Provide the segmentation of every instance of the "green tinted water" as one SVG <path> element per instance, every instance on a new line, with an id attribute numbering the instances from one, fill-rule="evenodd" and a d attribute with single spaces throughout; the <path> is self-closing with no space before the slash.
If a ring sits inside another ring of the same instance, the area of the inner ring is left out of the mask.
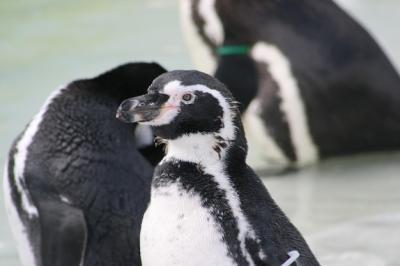
<path id="1" fill-rule="evenodd" d="M 74 79 L 96 75 L 121 63 L 140 60 L 161 62 L 167 69 L 186 68 L 193 68 L 181 37 L 179 21 L 178 2 L 171 0 L 141 0 L 99 1 L 1 0 L 0 5 L 0 160 L 2 165 L 8 149 L 13 139 L 38 110 L 50 92 L 57 87 Z M 400 188 L 400 182 L 397 178 L 400 168 L 397 164 L 399 156 L 383 156 L 376 158 L 342 160 L 325 163 L 320 167 L 284 178 L 273 178 L 266 181 L 273 195 L 313 244 L 321 256 L 330 258 L 328 253 L 344 255 L 342 251 L 335 246 L 324 247 L 325 239 L 332 239 L 330 232 L 340 225 L 351 224 L 355 220 L 388 213 L 393 214 L 400 211 L 400 199 L 397 195 Z M 369 27 L 378 38 L 396 63 L 400 66 L 400 56 L 398 26 L 400 22 L 400 3 L 396 0 L 341 0 L 345 6 Z M 16 254 L 16 250 L 5 215 L 2 192 L 0 192 L 0 265 L 8 266 L 19 265 Z M 377 234 L 383 233 L 388 223 L 381 224 L 375 221 L 368 229 L 374 229 Z M 378 256 L 394 256 L 394 254 L 378 252 Z M 382 250 L 391 250 L 392 245 L 383 245 Z M 374 245 L 369 245 L 361 251 L 369 251 Z M 350 242 L 338 239 L 338 243 Z M 395 228 L 400 231 L 399 221 Z M 394 237 L 400 235 L 390 234 Z"/>

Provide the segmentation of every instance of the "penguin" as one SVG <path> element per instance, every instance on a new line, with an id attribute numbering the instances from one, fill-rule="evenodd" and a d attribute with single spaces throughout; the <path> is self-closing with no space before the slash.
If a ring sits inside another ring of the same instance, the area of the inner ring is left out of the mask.
<path id="1" fill-rule="evenodd" d="M 331 0 L 256 0 L 244 1 L 222 0 L 182 0 L 182 15 L 184 28 L 191 45 L 195 47 L 196 57 L 204 62 L 200 69 L 206 68 L 230 89 L 237 100 L 241 102 L 245 129 L 249 137 L 249 160 L 255 168 L 274 169 L 296 169 L 316 163 L 323 159 L 369 152 L 392 151 L 400 149 L 400 80 L 398 72 L 372 36 L 356 21 Z"/>
<path id="2" fill-rule="evenodd" d="M 203 72 L 179 70 L 165 73 L 155 79 L 145 95 L 126 99 L 119 107 L 117 115 L 122 121 L 151 126 L 160 142 L 165 144 L 166 155 L 155 169 L 151 190 L 151 199 L 143 219 L 140 238 L 141 258 L 144 266 L 162 265 L 169 266 L 190 265 L 194 266 L 211 265 L 285 265 L 302 265 L 313 266 L 319 264 L 303 237 L 274 201 L 255 172 L 246 164 L 247 146 L 238 106 L 231 93 L 221 82 Z"/>
<path id="3" fill-rule="evenodd" d="M 110 266 L 141 265 L 139 251 L 139 235 L 141 220 L 150 196 L 151 179 L 154 169 L 154 164 L 162 158 L 163 150 L 146 147 L 153 144 L 153 134 L 149 127 L 124 124 L 115 118 L 115 111 L 122 100 L 145 93 L 151 81 L 166 70 L 156 63 L 128 63 L 117 67 L 94 78 L 76 80 L 53 92 L 22 133 L 17 137 L 10 150 L 4 173 L 4 195 L 11 226 L 18 243 L 19 256 L 24 266 Z"/>

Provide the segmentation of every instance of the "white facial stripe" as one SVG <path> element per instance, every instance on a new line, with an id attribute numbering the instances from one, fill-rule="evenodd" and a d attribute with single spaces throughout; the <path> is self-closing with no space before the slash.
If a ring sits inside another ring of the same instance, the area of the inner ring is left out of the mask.
<path id="1" fill-rule="evenodd" d="M 181 94 L 177 95 L 178 94 L 170 94 L 164 93 L 170 96 L 167 102 L 162 105 L 162 108 L 160 108 L 160 114 L 154 119 L 150 121 L 144 122 L 140 122 L 141 125 L 158 126 L 166 125 L 172 122 L 180 112 L 181 96 Z"/>
<path id="2" fill-rule="evenodd" d="M 162 93 L 170 96 L 167 102 L 163 104 L 163 106 L 160 110 L 160 114 L 154 119 L 150 121 L 144 122 L 140 122 L 141 125 L 159 126 L 166 125 L 172 122 L 180 112 L 181 100 L 183 94 L 190 91 L 177 90 L 179 89 L 174 86 L 180 86 L 180 83 L 170 82 L 164 86 Z M 140 118 L 136 120 L 141 120 Z"/>
<path id="3" fill-rule="evenodd" d="M 213 55 L 211 50 L 201 37 L 197 28 L 193 20 L 192 9 L 193 0 L 181 0 L 181 23 L 183 31 L 187 45 L 190 49 L 190 53 L 195 65 L 196 65 L 198 70 L 211 74 L 215 72 L 216 66 L 216 61 Z"/>
<path id="4" fill-rule="evenodd" d="M 11 184 L 9 183 L 8 168 L 8 162 L 7 160 L 4 168 L 3 181 L 3 189 L 6 209 L 9 222 L 12 231 L 17 243 L 17 247 L 19 257 L 21 261 L 23 266 L 34 266 L 36 265 L 33 253 L 26 230 L 21 220 L 16 208 L 15 204 L 12 199 L 11 193 Z"/>
<path id="5" fill-rule="evenodd" d="M 304 166 L 316 162 L 318 159 L 318 152 L 315 144 L 309 131 L 307 117 L 297 82 L 292 72 L 290 63 L 283 53 L 276 47 L 263 42 L 258 42 L 252 50 L 252 57 L 257 61 L 265 63 L 268 65 L 268 70 L 271 74 L 273 78 L 278 84 L 282 103 L 280 107 L 286 116 L 289 125 L 291 137 L 293 143 L 296 151 L 298 166 Z"/>
<path id="6" fill-rule="evenodd" d="M 28 148 L 32 142 L 34 137 L 37 132 L 49 105 L 66 87 L 63 86 L 53 92 L 47 99 L 42 107 L 39 112 L 32 120 L 29 124 L 20 140 L 16 145 L 16 153 L 14 157 L 14 162 L 15 164 L 14 169 L 15 183 L 19 192 L 21 195 L 22 207 L 27 213 L 30 217 L 39 215 L 38 214 L 37 208 L 34 206 L 29 192 L 23 185 L 25 182 L 24 177 L 25 163 L 27 156 Z"/>
<path id="7" fill-rule="evenodd" d="M 223 26 L 221 21 L 218 16 L 215 6 L 215 0 L 200 0 L 198 8 L 199 8 L 199 13 L 204 20 L 205 24 L 204 26 L 204 30 L 207 35 L 216 46 L 218 46 L 222 44 L 224 39 L 224 35 Z"/>
<path id="8" fill-rule="evenodd" d="M 181 95 L 188 92 L 193 93 L 197 91 L 210 94 L 215 98 L 216 98 L 219 104 L 223 110 L 223 115 L 222 119 L 225 126 L 220 130 L 219 134 L 224 138 L 228 140 L 233 139 L 235 135 L 235 128 L 232 119 L 233 119 L 232 115 L 231 107 L 222 94 L 218 91 L 211 89 L 206 86 L 202 85 L 197 85 L 183 86 L 180 81 L 176 80 L 170 82 L 163 87 L 163 93 L 171 96 L 174 95 L 174 99 L 170 98 L 169 102 L 175 105 L 180 104 L 181 100 L 180 99 Z"/>

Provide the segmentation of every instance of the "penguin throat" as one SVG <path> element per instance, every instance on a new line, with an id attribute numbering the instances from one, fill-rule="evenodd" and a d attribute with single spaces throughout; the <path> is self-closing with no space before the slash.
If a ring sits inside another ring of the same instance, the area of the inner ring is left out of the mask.
<path id="1" fill-rule="evenodd" d="M 226 151 L 232 141 L 233 140 L 228 140 L 218 135 L 210 133 L 211 134 L 205 134 L 198 133 L 192 134 L 184 135 L 176 139 L 167 141 L 167 146 L 165 159 L 172 158 L 178 159 L 178 160 L 209 165 L 218 163 L 225 157 Z"/>

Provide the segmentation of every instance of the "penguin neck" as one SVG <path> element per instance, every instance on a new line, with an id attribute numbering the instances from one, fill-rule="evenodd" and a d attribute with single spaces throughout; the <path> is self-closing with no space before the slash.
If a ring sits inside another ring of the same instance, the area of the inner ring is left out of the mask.
<path id="1" fill-rule="evenodd" d="M 234 162 L 236 166 L 241 165 L 246 165 L 245 161 L 247 153 L 247 147 L 245 139 L 240 138 L 230 139 L 226 139 L 223 141 L 213 134 L 197 134 L 184 135 L 176 139 L 166 141 L 166 154 L 163 161 L 167 161 L 173 159 L 193 163 L 206 168 L 210 167 L 213 168 L 217 167 L 221 170 L 228 168 L 231 162 Z"/>
<path id="2" fill-rule="evenodd" d="M 258 71 L 257 66 L 254 60 L 247 54 L 243 55 L 228 55 L 219 57 L 218 67 L 215 73 L 215 77 L 222 82 L 229 88 L 233 95 L 235 99 L 239 100 L 241 104 L 239 107 L 241 112 L 244 112 L 247 108 L 252 100 L 256 97 L 258 90 Z"/>
<path id="3" fill-rule="evenodd" d="M 195 134 L 184 135 L 176 139 L 167 141 L 167 150 L 165 158 L 166 159 L 172 158 L 197 164 L 204 165 L 202 166 L 209 165 L 208 166 L 221 164 L 223 162 L 226 155 L 226 148 L 220 148 L 219 153 L 217 148 L 218 142 L 214 134 L 205 134 L 197 133 Z"/>

